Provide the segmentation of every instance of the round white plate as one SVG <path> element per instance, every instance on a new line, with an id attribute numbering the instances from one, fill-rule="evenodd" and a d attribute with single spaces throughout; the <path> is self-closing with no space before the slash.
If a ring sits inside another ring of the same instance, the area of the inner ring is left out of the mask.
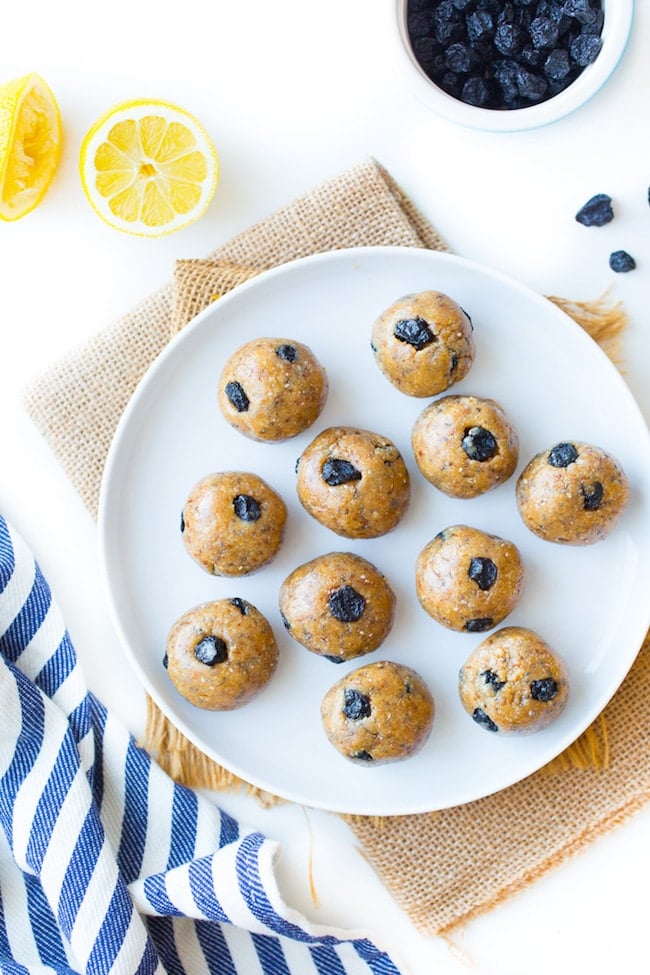
<path id="1" fill-rule="evenodd" d="M 103 481 L 99 519 L 102 559 L 114 620 L 137 674 L 158 706 L 199 748 L 244 779 L 285 798 L 336 811 L 367 814 L 401 814 L 438 809 L 483 797 L 520 780 L 564 750 L 600 712 L 630 668 L 650 621 L 650 442 L 646 424 L 618 371 L 586 333 L 547 300 L 494 271 L 450 255 L 417 249 L 376 247 L 336 251 L 303 259 L 266 272 L 215 302 L 176 337 L 148 371 L 127 408 L 113 442 Z M 457 670 L 485 634 L 452 633 L 421 610 L 413 590 L 416 553 L 443 527 L 458 523 L 469 524 L 512 540 L 520 548 L 528 574 L 524 597 L 506 623 L 534 628 L 565 659 L 571 680 L 570 702 L 562 715 L 546 730 L 519 738 L 485 732 L 462 710 L 457 693 Z M 378 372 L 369 344 L 371 324 L 401 294 L 434 288 L 450 294 L 472 316 L 477 358 L 467 377 L 449 391 L 491 397 L 500 402 L 520 434 L 520 464 L 512 480 L 472 501 L 448 499 L 424 480 L 414 464 L 410 446 L 411 425 L 428 401 L 403 396 Z M 360 426 L 389 436 L 401 450 L 412 477 L 412 502 L 399 527 L 384 538 L 360 541 L 341 538 L 310 519 L 296 500 L 294 462 L 318 431 L 336 424 Z M 162 664 L 168 630 L 179 615 L 205 600 L 236 596 L 249 600 L 269 618 L 280 645 L 280 664 L 270 683 L 253 702 L 234 712 L 204 712 L 185 701 L 173 687 Z M 316 555 L 336 550 L 357 552 L 382 569 L 397 595 L 396 625 L 382 646 L 370 655 L 339 665 L 312 654 L 293 641 L 282 627 L 277 602 L 280 583 L 295 567 Z M 588 440 L 617 456 L 632 482 L 631 502 L 607 540 L 585 548 L 561 546 L 539 540 L 525 528 L 517 513 L 514 495 L 516 475 L 536 452 L 564 439 Z M 324 692 L 348 670 L 378 659 L 394 659 L 414 667 L 428 682 L 437 703 L 431 739 L 414 758 L 391 765 L 363 768 L 346 761 L 326 740 L 318 712 Z M 232 430 L 218 411 L 215 388 L 225 359 L 245 341 L 261 335 L 306 341 L 326 368 L 331 391 L 324 413 L 309 431 L 283 444 L 256 444 Z M 180 533 L 180 512 L 191 487 L 207 472 L 235 469 L 255 471 L 281 493 L 290 511 L 285 541 L 277 558 L 260 572 L 237 579 L 211 577 L 187 556 Z"/>

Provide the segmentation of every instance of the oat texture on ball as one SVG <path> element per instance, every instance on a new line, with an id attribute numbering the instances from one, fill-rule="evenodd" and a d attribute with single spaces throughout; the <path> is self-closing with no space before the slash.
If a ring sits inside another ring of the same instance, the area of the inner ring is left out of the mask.
<path id="1" fill-rule="evenodd" d="M 218 383 L 218 403 L 224 418 L 243 435 L 257 441 L 280 442 L 291 438 L 301 433 L 313 424 L 324 408 L 328 393 L 328 381 L 326 371 L 309 347 L 293 339 L 264 337 L 249 341 L 236 350 L 224 366 Z"/>
<path id="2" fill-rule="evenodd" d="M 414 423 L 411 436 L 412 447 L 417 466 L 426 479 L 446 495 L 456 498 L 473 498 L 493 489 L 510 478 L 515 470 L 518 462 L 519 442 L 518 434 L 500 404 L 492 399 L 476 396 L 451 394 L 434 401 L 423 410 Z"/>
<path id="3" fill-rule="evenodd" d="M 438 291 L 430 290 L 404 296 L 396 301 L 377 318 L 372 329 L 371 344 L 377 365 L 385 377 L 404 394 L 416 397 L 434 396 L 444 391 L 465 377 L 473 362 L 475 352 L 472 323 L 468 314 L 450 297 Z"/>
<path id="4" fill-rule="evenodd" d="M 525 627 L 503 627 L 484 639 L 470 655 L 460 669 L 458 687 L 461 704 L 478 726 L 487 732 L 507 734 L 526 734 L 540 731 L 558 717 L 567 703 L 569 686 L 566 668 L 560 656 L 535 632 Z"/>
<path id="5" fill-rule="evenodd" d="M 474 633 L 488 631 L 500 623 L 514 610 L 522 596 L 524 584 L 524 567 L 520 552 L 515 544 L 510 541 L 467 525 L 455 525 L 444 529 L 425 545 L 416 560 L 416 593 L 419 601 L 427 613 L 440 624 L 452 630 Z"/>
<path id="6" fill-rule="evenodd" d="M 516 500 L 519 513 L 524 523 L 535 535 L 549 542 L 571 545 L 588 545 L 606 539 L 628 503 L 630 492 L 628 479 L 619 462 L 609 453 L 600 447 L 576 440 L 559 442 L 550 448 L 537 454 L 525 467 L 518 478 L 516 488 Z"/>
<path id="7" fill-rule="evenodd" d="M 435 706 L 432 694 L 422 677 L 413 668 L 391 661 L 383 660 L 365 665 L 349 673 L 331 687 L 322 699 L 321 714 L 324 731 L 330 743 L 347 759 L 359 765 L 369 767 L 404 760 L 418 753 L 429 737 L 434 719 Z"/>
<path id="8" fill-rule="evenodd" d="M 283 542 L 287 514 L 286 507 L 280 495 L 255 473 L 236 471 L 226 471 L 207 474 L 192 487 L 182 509 L 180 528 L 186 551 L 206 572 L 219 576 L 241 576 L 256 571 L 269 563 L 277 554 Z"/>
<path id="9" fill-rule="evenodd" d="M 350 538 L 372 538 L 384 535 L 395 528 L 405 513 L 410 500 L 410 477 L 401 454 L 393 442 L 380 434 L 353 426 L 329 427 L 317 435 L 302 453 L 297 463 L 297 493 L 301 504 L 312 517 L 339 535 Z"/>
<path id="10" fill-rule="evenodd" d="M 245 705 L 267 685 L 277 667 L 278 649 L 271 625 L 259 610 L 244 599 L 234 597 L 201 604 L 189 610 L 176 620 L 169 633 L 164 661 L 169 677 L 181 695 L 193 705 L 208 710 L 228 711 Z"/>
<path id="11" fill-rule="evenodd" d="M 332 552 L 317 557 L 296 568 L 282 583 L 279 595 L 279 605 L 283 623 L 290 636 L 307 649 L 337 663 L 373 652 L 384 642 L 393 625 L 396 597 L 384 575 L 369 561 L 356 554 L 348 552 Z"/>

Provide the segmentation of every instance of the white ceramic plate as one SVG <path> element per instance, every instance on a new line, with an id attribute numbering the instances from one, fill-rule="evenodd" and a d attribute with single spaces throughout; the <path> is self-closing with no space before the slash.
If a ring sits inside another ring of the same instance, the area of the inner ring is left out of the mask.
<path id="1" fill-rule="evenodd" d="M 245 779 L 276 794 L 312 806 L 353 813 L 400 814 L 437 809 L 479 798 L 515 783 L 554 757 L 582 732 L 611 697 L 631 665 L 650 621 L 650 444 L 646 424 L 619 373 L 592 340 L 553 304 L 500 274 L 457 257 L 411 248 L 362 248 L 317 255 L 269 271 L 214 303 L 173 340 L 142 380 L 123 417 L 110 452 L 101 495 L 100 528 L 102 559 L 116 625 L 139 678 L 163 711 L 203 751 Z M 419 607 L 414 593 L 414 561 L 421 548 L 440 528 L 463 522 L 511 539 L 519 546 L 528 572 L 524 599 L 505 623 L 532 627 L 564 657 L 571 675 L 569 706 L 554 724 L 537 734 L 516 738 L 486 733 L 460 707 L 456 685 L 459 666 L 485 635 L 448 632 Z M 520 465 L 512 480 L 476 500 L 452 500 L 438 492 L 418 473 L 409 447 L 412 422 L 428 402 L 400 395 L 378 371 L 368 341 L 375 316 L 402 294 L 432 288 L 452 295 L 473 318 L 477 356 L 469 375 L 451 390 L 496 398 L 520 434 Z M 295 493 L 295 460 L 317 432 L 336 424 L 358 425 L 387 435 L 400 447 L 412 477 L 412 502 L 398 529 L 381 539 L 346 541 L 315 522 L 302 510 Z M 280 645 L 281 660 L 271 682 L 254 701 L 232 713 L 203 712 L 186 702 L 173 687 L 162 664 L 168 630 L 179 614 L 208 599 L 237 596 L 250 600 L 270 619 Z M 394 628 L 380 649 L 362 659 L 338 665 L 312 654 L 291 640 L 281 624 L 276 597 L 282 580 L 303 561 L 332 550 L 355 551 L 379 566 L 395 590 L 398 602 Z M 624 466 L 632 485 L 631 502 L 607 540 L 586 548 L 557 546 L 534 537 L 518 518 L 514 497 L 516 475 L 532 455 L 564 438 L 590 441 L 612 452 Z M 417 757 L 392 765 L 362 768 L 343 759 L 325 739 L 318 710 L 325 691 L 348 670 L 377 659 L 392 659 L 412 665 L 427 681 L 438 705 L 432 735 Z M 310 345 L 328 371 L 331 392 L 324 412 L 309 432 L 282 444 L 257 444 L 236 433 L 223 419 L 216 404 L 216 387 L 224 360 L 241 344 L 256 336 L 294 338 Z M 180 512 L 189 490 L 204 473 L 226 469 L 255 470 L 282 494 L 290 513 L 285 543 L 272 565 L 246 578 L 226 579 L 209 576 L 186 555 L 180 532 Z"/>

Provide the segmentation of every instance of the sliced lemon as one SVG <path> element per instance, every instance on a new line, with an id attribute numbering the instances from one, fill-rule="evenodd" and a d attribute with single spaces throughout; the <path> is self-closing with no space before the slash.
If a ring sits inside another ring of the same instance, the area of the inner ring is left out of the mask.
<path id="1" fill-rule="evenodd" d="M 177 230 L 196 220 L 206 210 L 214 195 L 219 177 L 218 155 L 210 137 L 201 123 L 185 110 L 167 102 L 134 100 L 116 106 L 100 117 L 85 136 L 80 151 L 80 169 L 83 188 L 89 202 L 102 219 L 115 228 L 132 234 L 154 237 Z"/>
<path id="2" fill-rule="evenodd" d="M 32 73 L 0 86 L 0 219 L 11 221 L 18 219 L 34 209 L 44 196 L 52 181 L 60 159 L 62 130 L 58 105 L 51 90 L 39 75 Z"/>

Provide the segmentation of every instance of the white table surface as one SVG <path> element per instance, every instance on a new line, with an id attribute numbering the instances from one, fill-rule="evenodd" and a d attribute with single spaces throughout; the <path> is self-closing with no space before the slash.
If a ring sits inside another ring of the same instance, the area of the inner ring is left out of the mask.
<path id="1" fill-rule="evenodd" d="M 395 58 L 392 0 L 257 0 L 178 3 L 116 0 L 107 8 L 71 0 L 59 4 L 36 0 L 31 5 L 5 5 L 0 36 L 1 81 L 35 70 L 48 80 L 59 101 L 65 128 L 65 146 L 59 172 L 43 204 L 23 221 L 0 226 L 1 467 L 0 508 L 32 545 L 60 603 L 92 688 L 138 734 L 144 723 L 144 699 L 112 628 L 100 580 L 95 525 L 20 405 L 19 390 L 64 351 L 97 332 L 169 279 L 175 258 L 201 256 L 298 195 L 371 155 L 385 166 L 458 253 L 504 271 L 540 292 L 590 300 L 611 286 L 611 298 L 624 301 L 631 320 L 625 342 L 626 377 L 646 416 L 650 416 L 648 291 L 650 260 L 650 127 L 648 123 L 650 3 L 641 0 L 625 58 L 605 88 L 580 111 L 542 130 L 494 135 L 458 127 L 433 116 L 413 95 Z M 335 815 L 285 804 L 265 812 L 250 797 L 220 795 L 222 806 L 281 842 L 278 878 L 286 899 L 315 921 L 362 929 L 390 949 L 408 973 L 536 975 L 547 971 L 637 975 L 647 972 L 647 877 L 650 866 L 650 807 L 510 900 L 453 935 L 452 942 L 420 935 L 364 860 L 347 825 Z M 221 158 L 222 176 L 212 207 L 195 225 L 157 241 L 131 237 L 104 226 L 85 201 L 78 176 L 78 152 L 83 135 L 98 115 L 118 101 L 139 97 L 164 98 L 191 109 L 210 130 Z M 597 191 L 612 195 L 617 219 L 605 228 L 587 231 L 573 220 L 578 207 Z M 639 266 L 627 275 L 613 275 L 606 262 L 609 252 L 621 248 L 631 251 Z M 310 860 L 318 905 L 309 891 Z"/>

